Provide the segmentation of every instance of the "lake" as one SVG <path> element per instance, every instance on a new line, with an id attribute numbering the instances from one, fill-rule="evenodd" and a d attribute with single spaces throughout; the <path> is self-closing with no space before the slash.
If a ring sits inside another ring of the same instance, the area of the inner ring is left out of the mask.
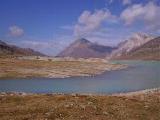
<path id="1" fill-rule="evenodd" d="M 135 91 L 140 90 L 158 87 L 160 87 L 160 61 L 114 61 L 114 63 L 117 63 L 128 64 L 129 67 L 126 69 L 106 72 L 100 75 L 89 77 L 80 77 L 60 78 L 40 78 L 14 79 L 10 79 L 0 80 L 0 91 L 3 92 L 18 92 L 39 93 L 53 93 L 51 92 L 58 93 L 90 93 L 103 94 L 107 94 L 125 92 Z"/>

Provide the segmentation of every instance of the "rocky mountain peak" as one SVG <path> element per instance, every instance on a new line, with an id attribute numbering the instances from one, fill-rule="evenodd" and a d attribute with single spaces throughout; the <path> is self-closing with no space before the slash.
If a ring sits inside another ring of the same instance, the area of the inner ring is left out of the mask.
<path id="1" fill-rule="evenodd" d="M 135 49 L 140 46 L 144 44 L 152 39 L 153 39 L 153 37 L 148 35 L 144 33 L 137 33 L 133 34 L 128 40 L 122 42 L 118 45 L 118 49 L 114 50 L 111 55 L 111 57 L 115 56 L 113 57 L 121 56 L 122 54 L 126 54 L 132 50 Z"/>
<path id="2" fill-rule="evenodd" d="M 84 38 L 80 38 L 76 40 L 76 42 L 85 43 L 89 43 L 91 42 Z"/>
<path id="3" fill-rule="evenodd" d="M 0 41 L 0 45 L 6 45 L 6 43 L 1 40 Z"/>
<path id="4" fill-rule="evenodd" d="M 82 39 L 79 39 L 75 41 L 66 48 L 56 56 L 61 57 L 67 57 L 82 58 L 103 58 L 107 55 L 110 54 L 113 49 L 115 49 L 115 48 L 108 46 L 100 45 L 96 43 L 93 43 L 84 38 L 80 38 Z"/>
<path id="5" fill-rule="evenodd" d="M 144 33 L 136 33 L 132 35 L 128 40 L 128 42 L 134 42 L 134 44 L 136 44 L 140 45 L 145 43 L 146 42 L 147 42 L 153 38 L 151 36 Z"/>

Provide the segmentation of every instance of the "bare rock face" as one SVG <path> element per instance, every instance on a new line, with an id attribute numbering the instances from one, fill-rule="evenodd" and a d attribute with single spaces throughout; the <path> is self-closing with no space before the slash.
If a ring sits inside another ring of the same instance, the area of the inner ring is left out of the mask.
<path id="1" fill-rule="evenodd" d="M 124 57 L 127 59 L 139 59 L 154 60 L 160 60 L 160 37 L 159 37 L 152 39 L 141 46 L 137 48 L 132 50 L 132 51 L 129 52 L 127 56 Z"/>
<path id="2" fill-rule="evenodd" d="M 59 57 L 66 57 L 81 58 L 104 58 L 108 55 L 115 49 L 116 49 L 116 48 L 108 46 L 101 45 L 94 43 L 91 42 L 83 38 L 81 39 L 79 39 L 74 42 L 69 46 L 57 55 Z"/>
<path id="3" fill-rule="evenodd" d="M 127 40 L 123 42 L 121 42 L 118 46 L 118 48 L 111 53 L 110 58 L 117 58 L 122 57 L 126 55 L 132 51 L 133 50 L 141 46 L 146 43 L 152 39 L 154 38 L 146 34 L 142 33 L 137 33 L 135 34 Z"/>
<path id="4" fill-rule="evenodd" d="M 14 45 L 11 45 L 4 42 L 0 40 L 0 55 L 18 55 L 29 56 L 33 56 L 31 55 L 36 56 L 45 56 L 45 55 L 37 51 L 32 50 L 34 49 L 26 48 L 21 48 Z"/>

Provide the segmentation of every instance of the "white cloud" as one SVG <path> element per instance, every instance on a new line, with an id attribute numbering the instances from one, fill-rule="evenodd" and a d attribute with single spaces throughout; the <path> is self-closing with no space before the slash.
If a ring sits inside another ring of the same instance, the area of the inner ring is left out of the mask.
<path id="1" fill-rule="evenodd" d="M 32 41 L 23 41 L 22 43 L 29 47 L 36 49 L 40 49 L 47 48 L 54 47 L 53 44 L 51 44 L 48 42 Z"/>
<path id="2" fill-rule="evenodd" d="M 160 6 L 157 5 L 152 2 L 147 3 L 146 5 L 138 4 L 133 5 L 127 8 L 122 12 L 120 16 L 123 21 L 124 19 L 125 23 L 125 24 L 129 25 L 137 21 L 141 21 L 145 23 L 144 24 L 148 27 L 145 28 L 154 29 L 160 29 L 160 11 L 159 13 L 160 9 Z"/>
<path id="3" fill-rule="evenodd" d="M 23 35 L 24 34 L 24 30 L 18 26 L 14 25 L 15 26 L 10 26 L 9 29 L 9 35 L 13 36 L 14 37 L 19 37 Z"/>
<path id="4" fill-rule="evenodd" d="M 123 5 L 127 5 L 132 3 L 132 1 L 130 0 L 122 0 Z"/>
<path id="5" fill-rule="evenodd" d="M 92 13 L 89 11 L 84 11 L 80 16 L 78 19 L 78 23 L 75 25 L 74 30 L 74 35 L 77 36 L 83 36 L 94 31 L 99 28 L 104 21 L 108 20 L 112 21 L 114 17 L 113 14 L 112 16 L 109 10 L 97 10 L 93 13 Z"/>
<path id="6" fill-rule="evenodd" d="M 123 5 L 127 5 L 131 4 L 133 0 L 119 0 L 120 1 Z M 111 4 L 115 1 L 117 2 L 118 0 L 110 0 L 106 1 L 109 2 Z"/>
<path id="7" fill-rule="evenodd" d="M 105 45 L 109 45 L 113 46 L 118 44 L 116 43 L 122 42 L 120 41 L 124 40 L 131 35 L 132 31 L 133 33 L 132 29 L 124 26 L 123 27 L 113 28 L 114 27 L 109 28 L 105 28 L 105 27 L 102 28 L 97 31 L 93 32 L 86 37 L 87 39 L 92 41 L 93 42 L 98 42 L 100 44 Z"/>

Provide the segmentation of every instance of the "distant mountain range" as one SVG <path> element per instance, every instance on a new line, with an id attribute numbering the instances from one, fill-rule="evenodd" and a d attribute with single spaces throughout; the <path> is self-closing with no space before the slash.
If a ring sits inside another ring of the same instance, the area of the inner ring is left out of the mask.
<path id="1" fill-rule="evenodd" d="M 83 38 L 84 39 L 79 39 L 74 42 L 57 55 L 59 57 L 65 57 L 84 58 L 98 58 L 117 59 L 147 59 L 156 60 L 160 60 L 160 37 L 155 38 L 143 33 L 137 33 L 130 37 L 129 39 L 118 44 L 117 47 L 106 46 L 93 43 Z"/>
<path id="2" fill-rule="evenodd" d="M 133 49 L 125 55 L 123 55 L 119 58 L 122 59 L 139 59 L 154 60 L 160 60 L 160 37 L 159 37 L 152 39 L 149 41 L 138 47 L 134 49 Z"/>
<path id="3" fill-rule="evenodd" d="M 0 55 L 15 55 L 30 56 L 45 56 L 45 55 L 37 51 L 32 50 L 34 49 L 26 48 L 21 48 L 14 45 L 11 45 L 4 42 L 0 40 Z"/>
<path id="4" fill-rule="evenodd" d="M 118 44 L 117 47 L 106 46 L 104 45 L 100 45 L 96 43 L 91 42 L 88 40 L 83 38 L 75 41 L 66 48 L 55 57 L 64 57 L 83 58 L 98 58 L 115 59 L 113 60 L 120 59 L 137 59 L 156 60 L 160 60 L 160 37 L 156 37 L 156 38 L 150 36 L 146 34 L 140 33 L 136 33 L 127 40 L 124 41 Z M 4 42 L 0 40 L 0 55 L 13 55 L 32 56 L 45 56 L 45 55 L 39 52 L 29 48 L 21 48 L 14 45 L 11 45 Z"/>
<path id="5" fill-rule="evenodd" d="M 155 48 L 154 47 L 158 45 L 158 43 L 153 45 L 149 45 L 152 43 L 150 42 L 154 40 L 154 38 L 146 34 L 138 33 L 135 34 L 127 40 L 123 42 L 121 42 L 118 46 L 116 50 L 112 51 L 111 55 L 110 56 L 111 59 L 149 59 L 149 54 L 148 52 L 150 51 L 150 54 L 154 54 L 151 50 Z M 149 48 L 144 49 L 143 45 L 147 44 L 151 47 Z M 142 52 L 137 52 L 141 50 L 142 51 L 143 48 L 143 54 Z M 153 59 L 158 59 L 157 56 L 156 58 L 150 58 Z M 153 55 L 151 56 L 153 57 Z"/>
<path id="6" fill-rule="evenodd" d="M 136 48 L 139 47 L 145 43 L 151 40 L 153 38 L 147 35 L 148 34 L 136 33 L 127 40 L 120 43 L 118 45 L 117 49 L 113 51 L 110 57 L 114 58 L 118 58 L 128 54 L 131 51 Z"/>
<path id="7" fill-rule="evenodd" d="M 111 54 L 112 51 L 116 49 L 115 47 L 105 46 L 94 43 L 91 42 L 83 38 L 81 39 L 79 39 L 74 42 L 70 45 L 57 55 L 57 57 L 67 57 L 82 58 L 103 58 L 110 54 Z"/>

